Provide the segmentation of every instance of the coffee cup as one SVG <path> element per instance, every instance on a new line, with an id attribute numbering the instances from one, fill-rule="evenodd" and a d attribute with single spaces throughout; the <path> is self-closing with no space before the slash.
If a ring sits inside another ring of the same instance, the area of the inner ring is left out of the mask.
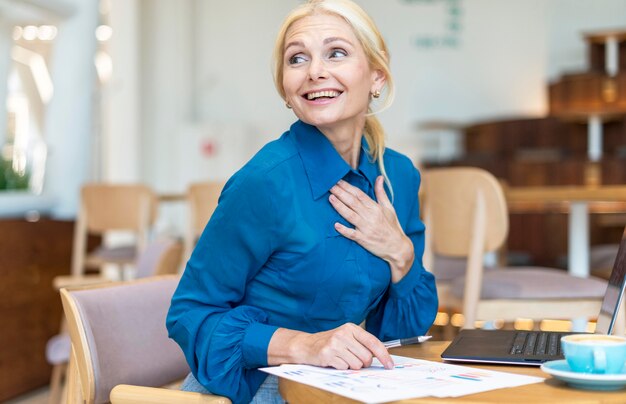
<path id="1" fill-rule="evenodd" d="M 601 374 L 611 374 L 622 373 L 626 360 L 626 337 L 596 334 L 572 334 L 561 338 L 562 351 L 571 370 L 575 372 L 579 372 Z"/>

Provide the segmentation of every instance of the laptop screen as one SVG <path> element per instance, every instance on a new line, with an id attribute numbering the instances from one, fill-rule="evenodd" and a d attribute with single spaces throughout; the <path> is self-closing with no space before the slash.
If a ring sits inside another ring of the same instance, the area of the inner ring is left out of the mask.
<path id="1" fill-rule="evenodd" d="M 596 333 L 611 334 L 615 325 L 616 315 L 619 311 L 623 297 L 623 290 L 625 286 L 626 276 L 626 228 L 623 234 L 613 268 L 602 304 L 596 327 Z"/>

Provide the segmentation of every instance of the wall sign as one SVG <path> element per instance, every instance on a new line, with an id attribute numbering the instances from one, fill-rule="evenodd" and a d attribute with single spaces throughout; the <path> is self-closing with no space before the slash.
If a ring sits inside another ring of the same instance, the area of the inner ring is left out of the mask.
<path id="1" fill-rule="evenodd" d="M 436 7 L 441 10 L 442 15 L 443 27 L 437 33 L 417 35 L 411 40 L 415 47 L 422 49 L 445 48 L 458 48 L 461 44 L 462 22 L 462 0 L 399 0 L 410 5 L 421 6 Z"/>

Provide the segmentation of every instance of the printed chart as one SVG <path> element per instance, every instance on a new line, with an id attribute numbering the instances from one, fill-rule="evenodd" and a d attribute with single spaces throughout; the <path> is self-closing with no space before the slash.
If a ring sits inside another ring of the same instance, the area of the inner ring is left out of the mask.
<path id="1" fill-rule="evenodd" d="M 394 369 L 387 370 L 375 359 L 371 367 L 359 370 L 340 370 L 304 365 L 284 365 L 276 367 L 261 368 L 262 371 L 322 389 L 360 401 L 368 403 L 380 403 L 397 400 L 429 396 L 440 397 L 454 397 L 507 387 L 511 387 L 540 382 L 544 380 L 543 378 L 473 368 L 469 367 L 396 356 L 392 356 L 395 363 Z"/>

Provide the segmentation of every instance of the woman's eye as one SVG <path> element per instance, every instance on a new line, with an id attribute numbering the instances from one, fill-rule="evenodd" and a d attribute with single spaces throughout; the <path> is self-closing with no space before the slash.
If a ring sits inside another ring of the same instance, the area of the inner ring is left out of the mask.
<path id="1" fill-rule="evenodd" d="M 288 63 L 291 65 L 302 63 L 306 61 L 306 59 L 301 55 L 297 54 L 297 55 L 292 56 L 288 59 Z"/>
<path id="2" fill-rule="evenodd" d="M 339 58 L 347 56 L 347 52 L 342 49 L 333 49 L 330 54 L 330 58 Z"/>

